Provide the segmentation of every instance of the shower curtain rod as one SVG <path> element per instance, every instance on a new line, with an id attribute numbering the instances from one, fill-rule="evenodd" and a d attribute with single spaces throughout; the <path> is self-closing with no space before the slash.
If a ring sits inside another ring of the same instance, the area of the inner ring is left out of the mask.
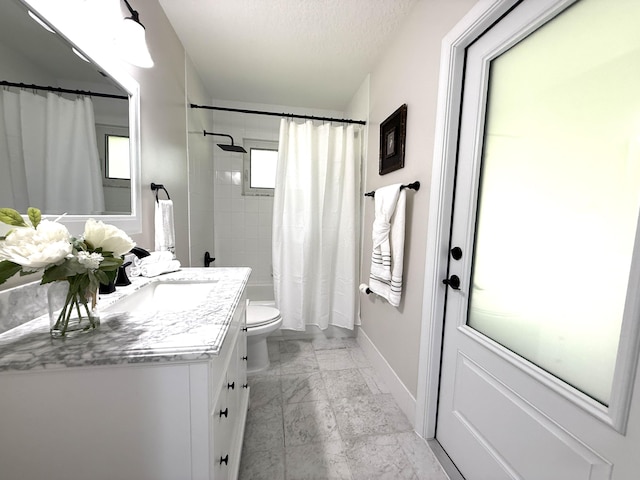
<path id="1" fill-rule="evenodd" d="M 366 121 L 360 120 L 344 119 L 312 116 L 287 113 L 279 113 L 275 112 L 240 109 L 224 107 L 210 106 L 206 106 L 194 104 L 190 104 L 190 108 L 198 108 L 231 112 L 261 115 L 306 119 L 342 123 L 353 124 L 366 125 Z"/>
<path id="2" fill-rule="evenodd" d="M 81 90 L 66 89 L 57 87 L 43 86 L 32 84 L 17 83 L 6 81 L 0 81 L 0 86 L 16 87 L 25 89 L 29 89 L 49 91 L 61 93 L 77 94 L 78 95 L 99 97 L 129 100 L 128 96 L 96 92 Z"/>

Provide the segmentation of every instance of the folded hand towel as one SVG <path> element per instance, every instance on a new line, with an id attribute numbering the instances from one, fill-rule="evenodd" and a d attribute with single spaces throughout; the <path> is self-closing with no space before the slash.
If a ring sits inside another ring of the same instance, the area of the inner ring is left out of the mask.
<path id="1" fill-rule="evenodd" d="M 176 267 L 172 262 L 174 257 L 173 253 L 166 251 L 159 252 L 155 251 L 150 253 L 150 255 L 146 257 L 140 258 L 135 257 L 130 268 L 130 276 L 155 276 L 160 273 L 165 273 L 164 269 Z M 148 275 L 147 272 L 156 272 L 160 272 L 153 275 Z M 179 263 L 176 259 L 175 261 L 179 264 L 176 270 L 180 268 Z"/>
<path id="2" fill-rule="evenodd" d="M 173 200 L 161 200 L 156 200 L 155 211 L 155 251 L 168 251 L 175 254 L 175 232 L 174 225 Z"/>
<path id="3" fill-rule="evenodd" d="M 154 277 L 164 273 L 174 272 L 180 269 L 182 264 L 177 260 L 171 260 L 169 261 L 164 261 L 160 262 L 152 263 L 138 267 L 140 276 L 149 277 Z"/>
<path id="4" fill-rule="evenodd" d="M 148 256 L 141 258 L 134 258 L 134 264 L 139 266 L 144 265 L 160 262 L 165 262 L 170 261 L 174 259 L 174 253 L 167 251 L 152 251 Z"/>
<path id="5" fill-rule="evenodd" d="M 372 229 L 372 235 L 373 245 L 369 287 L 372 292 L 384 298 L 393 306 L 399 306 L 402 292 L 402 282 L 405 228 L 405 217 L 406 195 L 400 184 L 395 184 L 375 190 L 375 216 Z"/>

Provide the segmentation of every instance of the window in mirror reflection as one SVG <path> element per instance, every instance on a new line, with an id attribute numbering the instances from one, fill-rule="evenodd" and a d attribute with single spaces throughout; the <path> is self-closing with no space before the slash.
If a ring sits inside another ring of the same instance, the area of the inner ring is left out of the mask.
<path id="1" fill-rule="evenodd" d="M 101 164 L 105 203 L 105 212 L 112 214 L 127 213 L 131 211 L 131 177 L 129 141 L 129 132 L 128 127 L 102 124 L 96 124 L 96 134 Z"/>
<path id="2" fill-rule="evenodd" d="M 278 142 L 274 141 L 252 140 L 245 139 L 243 145 L 248 153 L 244 154 L 244 170 L 243 195 L 269 196 L 273 196 L 274 192 L 278 154 Z"/>
<path id="3" fill-rule="evenodd" d="M 125 136 L 107 134 L 105 140 L 106 151 L 105 156 L 106 163 L 105 168 L 106 177 L 112 179 L 130 179 L 129 137 Z"/>

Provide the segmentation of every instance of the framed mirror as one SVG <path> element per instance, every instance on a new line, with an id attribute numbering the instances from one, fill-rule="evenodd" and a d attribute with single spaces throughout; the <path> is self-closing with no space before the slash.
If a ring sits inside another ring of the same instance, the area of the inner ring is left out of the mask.
<path id="1" fill-rule="evenodd" d="M 102 38 L 91 31 L 91 18 L 75 18 L 70 21 L 68 13 L 41 0 L 4 0 L 0 9 L 0 82 L 3 86 L 0 104 L 0 206 L 14 208 L 24 214 L 28 206 L 39 207 L 44 214 L 56 218 L 65 213 L 61 220 L 74 233 L 80 233 L 87 218 L 94 217 L 115 225 L 131 234 L 141 232 L 140 202 L 139 86 L 122 67 L 106 35 Z"/>

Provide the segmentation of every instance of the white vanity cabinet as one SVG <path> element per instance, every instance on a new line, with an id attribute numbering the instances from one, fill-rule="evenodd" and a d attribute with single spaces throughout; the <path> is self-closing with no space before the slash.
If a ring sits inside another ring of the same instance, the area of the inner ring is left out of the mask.
<path id="1" fill-rule="evenodd" d="M 237 479 L 249 394 L 246 384 L 246 339 L 245 322 L 246 302 L 243 294 L 237 305 L 218 354 L 187 360 L 167 361 L 163 358 L 130 361 L 114 365 L 92 365 L 66 368 L 60 367 L 4 371 L 0 373 L 0 480 L 204 480 Z"/>

